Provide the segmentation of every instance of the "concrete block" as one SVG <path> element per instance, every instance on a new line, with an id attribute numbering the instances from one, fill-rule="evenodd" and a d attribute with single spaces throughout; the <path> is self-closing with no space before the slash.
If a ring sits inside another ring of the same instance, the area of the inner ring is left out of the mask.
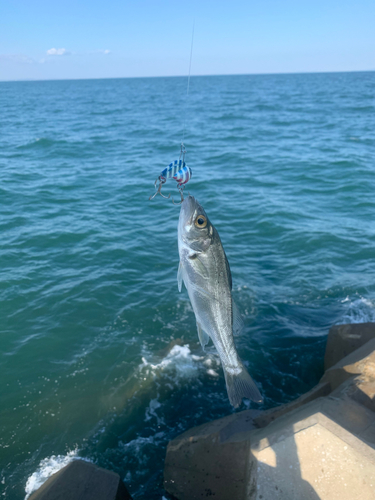
<path id="1" fill-rule="evenodd" d="M 188 431 L 171 442 L 168 446 L 165 464 L 165 489 L 179 500 L 191 500 L 213 496 L 218 500 L 375 500 L 375 338 L 365 341 L 372 331 L 372 325 L 361 325 L 362 335 L 349 328 L 358 325 L 343 325 L 346 329 L 339 330 L 337 335 L 341 334 L 341 356 L 357 342 L 363 344 L 328 368 L 318 385 L 295 401 L 264 412 L 250 411 L 240 412 Z M 331 351 L 330 360 L 338 354 Z"/>
<path id="2" fill-rule="evenodd" d="M 233 500 L 237 498 L 243 498 L 248 487 L 247 479 L 244 474 L 247 469 L 246 465 L 249 457 L 249 442 L 247 438 L 248 434 L 255 428 L 252 419 L 261 412 L 254 410 L 247 410 L 203 425 L 189 430 L 169 443 L 165 460 L 164 477 L 164 487 L 171 494 L 180 500 L 194 500 L 199 498 L 213 496 L 217 499 L 226 500 Z"/>
<path id="3" fill-rule="evenodd" d="M 298 398 L 294 400 L 289 403 L 261 412 L 258 416 L 254 418 L 254 422 L 255 426 L 260 428 L 266 426 L 276 419 L 285 414 L 293 410 L 298 408 L 303 405 L 320 397 L 327 396 L 331 391 L 331 387 L 329 382 L 324 382 L 317 385 L 309 391 Z"/>
<path id="4" fill-rule="evenodd" d="M 358 376 L 369 379 L 375 379 L 375 338 L 374 338 L 341 360 L 326 371 L 320 382 L 321 383 L 330 383 L 332 390 L 334 390 L 351 377 Z"/>
<path id="5" fill-rule="evenodd" d="M 354 408 L 348 408 L 349 404 L 359 407 L 356 403 L 338 401 L 331 398 L 321 398 L 279 419 L 265 428 L 253 431 L 250 438 L 251 444 L 251 458 L 249 462 L 252 471 L 257 471 L 256 492 L 243 497 L 250 500 L 371 500 L 375 499 L 375 450 L 357 437 L 351 431 L 359 429 L 358 422 L 355 426 L 350 425 L 351 415 L 355 414 Z M 349 409 L 345 423 L 346 429 L 336 422 L 335 416 L 344 414 Z M 371 420 L 362 423 L 362 430 L 368 430 Z"/>
<path id="6" fill-rule="evenodd" d="M 361 381 L 356 385 L 356 389 L 351 396 L 354 400 L 370 409 L 373 412 L 375 412 L 375 380 L 370 381 Z"/>
<path id="7" fill-rule="evenodd" d="M 361 323 L 359 324 L 345 324 L 332 326 L 328 333 L 327 344 L 325 353 L 324 366 L 325 370 L 330 368 L 342 359 L 369 341 L 375 338 L 375 323 Z"/>
<path id="8" fill-rule="evenodd" d="M 369 444 L 369 439 L 374 439 L 375 434 L 374 415 L 369 409 L 348 398 L 344 400 L 327 397 L 322 397 L 304 405 L 278 418 L 267 426 L 257 430 L 251 423 L 251 411 L 242 412 L 225 419 L 193 429 L 175 439 L 168 445 L 165 473 L 165 489 L 180 500 L 196 499 L 212 496 L 217 500 L 368 500 L 375 498 L 375 451 Z M 245 414 L 237 432 L 233 432 L 236 419 Z M 229 433 L 224 430 L 229 427 L 233 429 Z"/>
<path id="9" fill-rule="evenodd" d="M 257 460 L 257 492 L 248 499 L 297 500 L 373 500 L 375 491 L 375 462 L 367 459 L 354 447 L 349 445 L 321 423 L 316 424 L 266 448 L 254 455 Z"/>
<path id="10" fill-rule="evenodd" d="M 131 500 L 131 497 L 126 488 L 119 475 L 113 472 L 98 467 L 91 463 L 80 460 L 74 460 L 59 471 L 51 476 L 40 488 L 29 497 L 29 500 Z"/>

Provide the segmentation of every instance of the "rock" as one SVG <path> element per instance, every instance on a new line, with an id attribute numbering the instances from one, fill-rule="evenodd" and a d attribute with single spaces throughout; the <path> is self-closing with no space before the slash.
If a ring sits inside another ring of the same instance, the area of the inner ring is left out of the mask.
<path id="1" fill-rule="evenodd" d="M 371 340 L 375 338 L 375 323 L 362 323 L 358 324 L 345 324 L 332 326 L 329 331 L 327 341 L 324 363 L 324 369 L 327 370 L 352 352 Z"/>
<path id="2" fill-rule="evenodd" d="M 131 497 L 126 488 L 119 475 L 113 472 L 98 467 L 91 463 L 80 460 L 74 460 L 49 478 L 40 488 L 29 497 L 29 500 L 131 500 Z"/>

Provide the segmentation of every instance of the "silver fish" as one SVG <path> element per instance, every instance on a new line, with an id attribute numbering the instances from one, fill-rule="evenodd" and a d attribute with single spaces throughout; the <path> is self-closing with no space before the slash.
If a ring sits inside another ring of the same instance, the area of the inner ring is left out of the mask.
<path id="1" fill-rule="evenodd" d="M 228 395 L 231 404 L 235 407 L 240 406 L 243 396 L 259 403 L 263 400 L 258 389 L 239 358 L 234 342 L 233 335 L 239 332 L 243 327 L 243 321 L 232 298 L 232 279 L 229 264 L 218 233 L 209 220 L 205 211 L 195 198 L 190 195 L 182 201 L 178 227 L 178 242 L 180 261 L 177 280 L 180 292 L 184 281 L 195 314 L 199 339 L 203 348 L 211 338 L 221 360 L 224 371 Z"/>

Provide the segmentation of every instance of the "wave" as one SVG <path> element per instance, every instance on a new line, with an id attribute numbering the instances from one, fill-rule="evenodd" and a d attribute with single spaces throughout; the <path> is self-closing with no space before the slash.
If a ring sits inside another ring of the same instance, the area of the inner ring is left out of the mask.
<path id="1" fill-rule="evenodd" d="M 347 297 L 341 302 L 346 305 L 346 310 L 344 314 L 340 320 L 337 324 L 365 323 L 370 322 L 375 322 L 375 300 L 367 299 L 363 297 L 353 300 Z"/>
<path id="2" fill-rule="evenodd" d="M 39 137 L 41 138 L 36 138 L 28 143 L 17 146 L 17 149 L 28 149 L 37 147 L 38 148 L 43 148 L 52 146 L 57 143 L 60 142 L 66 143 L 66 141 L 57 141 L 43 137 Z"/>

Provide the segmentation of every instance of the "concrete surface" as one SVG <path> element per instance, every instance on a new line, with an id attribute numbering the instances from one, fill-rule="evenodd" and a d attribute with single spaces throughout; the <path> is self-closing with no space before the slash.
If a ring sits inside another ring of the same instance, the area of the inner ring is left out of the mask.
<path id="1" fill-rule="evenodd" d="M 369 341 L 375 338 L 375 323 L 362 323 L 358 324 L 351 324 L 335 325 L 330 328 L 328 335 L 324 361 L 324 369 L 327 370 L 339 361 Z"/>
<path id="2" fill-rule="evenodd" d="M 258 416 L 254 418 L 254 423 L 256 427 L 264 427 L 266 426 L 277 418 L 303 405 L 320 397 L 328 395 L 331 391 L 331 386 L 329 382 L 330 381 L 317 384 L 314 388 L 289 403 L 261 412 Z"/>
<path id="3" fill-rule="evenodd" d="M 253 416 L 259 415 L 259 411 L 248 410 L 199 426 L 188 431 L 169 443 L 165 462 L 164 475 L 165 480 L 164 485 L 166 490 L 179 499 L 195 499 L 214 496 L 224 500 L 233 500 L 237 498 L 244 498 L 247 489 L 246 466 L 249 456 L 249 442 L 247 438 L 250 431 L 254 429 Z"/>
<path id="4" fill-rule="evenodd" d="M 334 331 L 342 353 L 352 347 L 354 341 L 362 344 L 343 359 L 331 364 L 316 387 L 291 403 L 263 412 L 250 410 L 239 412 L 188 431 L 169 443 L 165 462 L 164 481 L 165 489 L 179 500 L 184 500 L 211 497 L 222 500 L 375 500 L 375 337 L 363 344 L 363 339 L 372 335 L 372 325 L 365 324 L 362 335 L 360 327 Z M 336 359 L 332 342 L 329 347 L 332 351 L 328 359 Z M 341 335 L 349 332 L 355 332 L 356 338 Z"/>
<path id="5" fill-rule="evenodd" d="M 374 378 L 375 381 L 375 339 L 373 339 L 368 342 L 341 360 L 326 371 L 320 382 L 323 383 L 329 383 L 333 391 L 340 385 L 352 377 L 357 376 L 363 379 L 367 377 Z"/>
<path id="6" fill-rule="evenodd" d="M 29 500 L 131 500 L 131 497 L 126 488 L 119 475 L 113 472 L 98 467 L 91 463 L 80 460 L 74 460 L 49 478 L 40 488 L 29 497 Z"/>
<path id="7" fill-rule="evenodd" d="M 373 500 L 375 496 L 375 449 L 361 438 L 374 421 L 374 416 L 366 409 L 362 409 L 355 402 L 345 402 L 328 397 L 317 400 L 279 419 L 265 428 L 253 432 L 250 438 L 251 444 L 250 448 L 251 454 L 250 467 L 255 477 L 250 483 L 249 490 L 244 498 L 251 500 Z M 340 425 L 335 419 L 338 414 L 341 419 Z M 353 434 L 354 430 L 360 437 Z M 353 423 L 353 416 L 357 417 Z"/>

